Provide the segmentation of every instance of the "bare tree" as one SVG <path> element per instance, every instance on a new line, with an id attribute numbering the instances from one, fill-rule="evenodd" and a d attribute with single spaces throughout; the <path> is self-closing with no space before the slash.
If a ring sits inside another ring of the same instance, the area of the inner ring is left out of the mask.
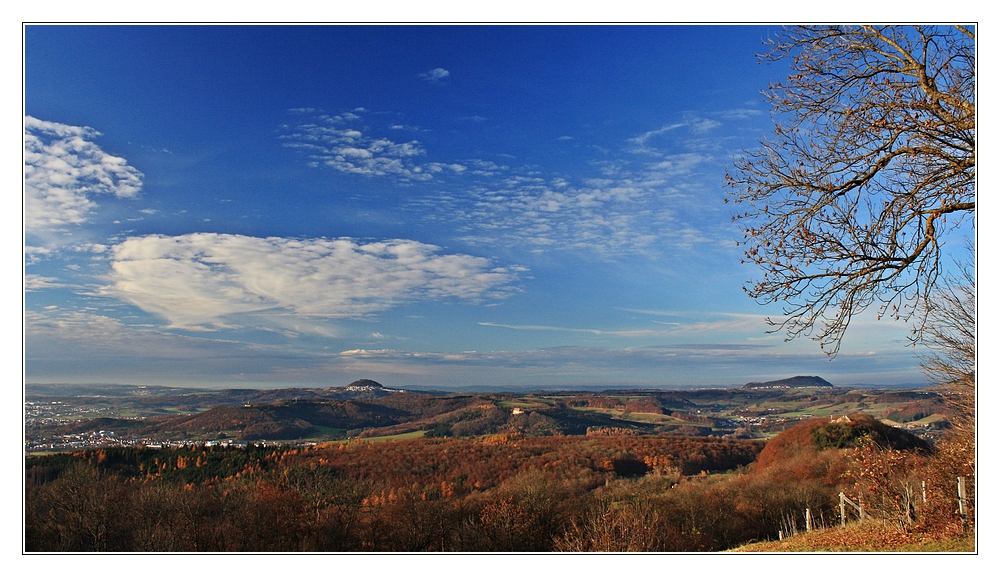
<path id="1" fill-rule="evenodd" d="M 970 258 L 960 262 L 957 274 L 947 275 L 935 290 L 929 303 L 923 341 L 932 351 L 921 358 L 921 367 L 931 381 L 944 387 L 944 398 L 956 413 L 952 423 L 957 429 L 973 431 L 975 422 L 976 340 L 976 285 L 974 265 L 971 257 L 974 253 L 970 243 Z"/>
<path id="2" fill-rule="evenodd" d="M 812 337 L 830 354 L 835 356 L 852 317 L 877 302 L 879 314 L 913 320 L 917 338 L 924 325 L 928 295 L 940 276 L 943 239 L 975 211 L 975 32 L 967 27 L 808 26 L 785 29 L 769 42 L 763 60 L 790 60 L 791 73 L 785 82 L 772 84 L 764 97 L 773 106 L 774 136 L 739 158 L 727 179 L 738 210 L 734 217 L 743 227 L 745 259 L 763 269 L 763 278 L 743 288 L 760 303 L 784 302 L 784 319 L 770 322 L 773 332 L 785 332 L 787 338 Z"/>

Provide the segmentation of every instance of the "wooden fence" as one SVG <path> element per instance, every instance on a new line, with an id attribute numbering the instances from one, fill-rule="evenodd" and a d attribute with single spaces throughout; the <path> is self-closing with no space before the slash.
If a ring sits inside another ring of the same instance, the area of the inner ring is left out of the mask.
<path id="1" fill-rule="evenodd" d="M 870 514 L 866 513 L 865 507 L 860 496 L 856 502 L 847 496 L 844 492 L 839 492 L 839 515 L 841 527 L 846 527 L 849 513 L 855 516 L 858 521 L 862 521 L 867 518 L 871 518 Z M 957 492 L 958 510 L 964 523 L 968 523 L 968 507 L 965 476 L 958 476 L 957 481 Z M 810 508 L 806 507 L 804 512 L 806 532 L 811 531 L 815 528 L 825 528 L 826 524 L 821 512 L 819 527 L 816 527 L 816 519 L 811 512 Z M 777 533 L 779 539 L 798 533 L 797 524 L 793 518 L 787 518 L 783 524 L 785 528 Z M 927 499 L 926 481 L 921 481 L 921 495 L 922 503 L 927 504 Z M 907 510 L 907 521 L 911 520 Z"/>

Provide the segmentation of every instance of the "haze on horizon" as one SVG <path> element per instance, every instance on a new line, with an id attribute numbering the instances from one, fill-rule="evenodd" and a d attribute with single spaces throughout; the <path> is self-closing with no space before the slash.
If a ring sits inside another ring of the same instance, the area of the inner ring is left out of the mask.
<path id="1" fill-rule="evenodd" d="M 781 316 L 781 306 L 762 307 L 744 295 L 742 284 L 759 273 L 740 264 L 739 233 L 724 202 L 724 175 L 733 158 L 772 128 L 759 92 L 787 73 L 782 66 L 756 63 L 768 27 L 720 26 L 553 27 L 323 26 L 26 26 L 25 31 L 25 377 L 28 383 L 109 383 L 212 387 L 340 386 L 364 377 L 394 388 L 488 388 L 717 386 L 817 374 L 836 384 L 898 385 L 923 382 L 905 324 L 862 315 L 852 321 L 839 356 L 831 362 L 814 341 L 766 334 L 765 318 Z"/>

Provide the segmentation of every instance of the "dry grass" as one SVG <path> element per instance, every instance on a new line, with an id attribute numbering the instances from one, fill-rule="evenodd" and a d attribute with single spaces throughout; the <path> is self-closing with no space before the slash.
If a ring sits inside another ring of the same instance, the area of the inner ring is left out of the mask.
<path id="1" fill-rule="evenodd" d="M 885 527 L 879 522 L 867 522 L 862 524 L 854 524 L 843 529 L 836 528 L 795 535 L 780 541 L 760 542 L 745 545 L 732 550 L 734 552 L 817 552 L 821 551 L 834 552 L 976 552 L 975 534 L 939 537 L 914 533 L 906 533 L 892 527 Z"/>

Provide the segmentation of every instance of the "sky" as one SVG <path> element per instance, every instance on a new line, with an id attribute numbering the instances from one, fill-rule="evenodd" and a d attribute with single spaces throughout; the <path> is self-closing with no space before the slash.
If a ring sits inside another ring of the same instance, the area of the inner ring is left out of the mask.
<path id="1" fill-rule="evenodd" d="M 741 150 L 753 147 L 773 126 L 760 92 L 788 73 L 783 64 L 758 63 L 767 26 L 26 26 L 24 34 L 24 379 L 30 383 L 107 383 L 215 387 L 339 386 L 366 377 L 391 387 L 458 389 L 728 386 L 795 375 L 820 375 L 835 384 L 922 384 L 917 349 L 908 346 L 909 325 L 865 314 L 853 320 L 838 356 L 831 360 L 814 341 L 767 333 L 766 317 L 780 318 L 781 306 L 761 306 L 744 294 L 743 285 L 761 274 L 741 261 L 723 177 Z"/>

